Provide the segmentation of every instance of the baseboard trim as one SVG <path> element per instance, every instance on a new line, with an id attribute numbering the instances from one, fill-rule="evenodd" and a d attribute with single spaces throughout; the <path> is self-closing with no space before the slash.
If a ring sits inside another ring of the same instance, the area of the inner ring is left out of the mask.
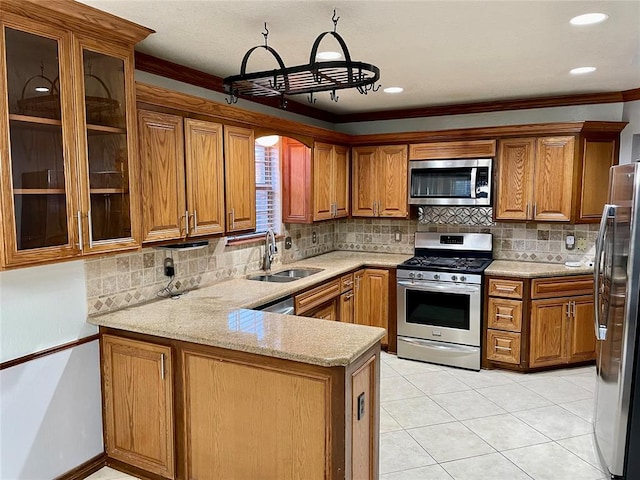
<path id="1" fill-rule="evenodd" d="M 55 478 L 55 480 L 81 480 L 96 472 L 107 465 L 107 458 L 105 453 L 103 452 L 71 470 Z"/>

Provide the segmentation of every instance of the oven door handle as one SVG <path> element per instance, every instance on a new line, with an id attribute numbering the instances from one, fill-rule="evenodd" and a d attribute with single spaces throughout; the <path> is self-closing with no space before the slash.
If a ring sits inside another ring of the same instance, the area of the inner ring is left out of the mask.
<path id="1" fill-rule="evenodd" d="M 415 290 L 436 292 L 457 293 L 478 293 L 480 290 L 480 286 L 474 287 L 470 287 L 468 286 L 460 287 L 456 285 L 458 284 L 446 285 L 437 284 L 433 285 L 429 285 L 421 284 L 409 281 L 397 281 L 398 286 Z"/>
<path id="2" fill-rule="evenodd" d="M 444 351 L 461 352 L 473 353 L 477 351 L 479 347 L 470 346 L 455 344 L 448 344 L 443 342 L 419 339 L 402 336 L 401 335 L 400 339 L 405 342 L 411 344 L 421 346 L 426 346 L 440 350 Z"/>

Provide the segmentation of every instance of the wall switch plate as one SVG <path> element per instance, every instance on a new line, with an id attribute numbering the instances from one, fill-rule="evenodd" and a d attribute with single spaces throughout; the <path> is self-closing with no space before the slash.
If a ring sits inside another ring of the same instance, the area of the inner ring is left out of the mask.
<path id="1" fill-rule="evenodd" d="M 292 245 L 292 240 L 290 236 L 287 236 L 285 239 L 284 245 L 285 249 L 291 249 Z"/>
<path id="2" fill-rule="evenodd" d="M 401 240 L 402 235 L 400 231 L 395 231 L 394 234 L 394 238 L 395 242 L 400 242 Z"/>

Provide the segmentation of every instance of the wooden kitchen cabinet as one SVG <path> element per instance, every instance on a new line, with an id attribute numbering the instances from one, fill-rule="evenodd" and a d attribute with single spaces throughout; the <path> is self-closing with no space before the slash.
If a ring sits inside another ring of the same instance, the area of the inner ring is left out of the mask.
<path id="1" fill-rule="evenodd" d="M 606 180 L 610 167 L 616 163 L 619 149 L 619 131 L 603 127 L 599 131 L 597 126 L 573 135 L 499 139 L 495 183 L 496 200 L 494 210 L 496 220 L 507 220 L 586 223 L 599 221 L 606 198 Z"/>
<path id="2" fill-rule="evenodd" d="M 407 184 L 408 147 L 404 145 L 390 145 L 392 146 L 356 147 L 352 149 L 352 216 L 367 217 L 405 218 L 408 214 Z"/>
<path id="3" fill-rule="evenodd" d="M 315 142 L 313 150 L 313 220 L 317 221 L 335 218 L 343 218 L 349 216 L 349 151 L 348 147 Z"/>
<path id="4" fill-rule="evenodd" d="M 1 15 L 0 89 L 6 97 L 0 105 L 3 133 L 0 137 L 0 168 L 3 172 L 0 197 L 3 227 L 3 257 L 5 266 L 14 266 L 58 260 L 74 256 L 140 248 L 137 178 L 133 46 L 152 32 L 145 28 L 79 4 L 67 5 L 5 0 Z M 68 20 L 79 15 L 87 15 L 83 24 Z M 102 22 L 108 19 L 109 29 Z"/>
<path id="5" fill-rule="evenodd" d="M 255 143 L 253 130 L 245 128 L 224 126 L 224 158 L 225 198 L 226 212 L 229 218 L 226 231 L 232 233 L 255 230 L 256 224 L 256 182 L 255 159 Z"/>
<path id="6" fill-rule="evenodd" d="M 311 148 L 297 140 L 286 137 L 281 137 L 282 176 L 282 222 L 287 223 L 304 223 L 308 224 L 313 222 L 313 183 L 311 153 Z"/>
<path id="7" fill-rule="evenodd" d="M 235 229 L 255 228 L 255 166 L 253 150 L 248 151 L 252 136 L 249 130 L 223 126 L 219 123 L 197 120 L 155 111 L 140 110 L 137 115 L 140 134 L 140 160 L 142 172 L 143 207 L 143 242 L 154 242 L 221 234 L 225 232 L 225 185 L 228 199 L 227 206 L 229 221 L 227 231 L 234 231 L 230 222 L 235 218 Z M 225 167 L 225 157 L 234 167 Z M 241 202 L 236 199 L 246 197 L 252 198 Z M 245 181 L 250 174 L 253 182 Z M 251 221 L 254 226 L 248 228 Z M 223 136 L 226 143 L 223 147 Z M 251 209 L 252 214 L 246 212 Z"/>
<path id="8" fill-rule="evenodd" d="M 171 479 L 175 478 L 174 453 L 173 379 L 171 347 L 163 346 L 104 334 L 101 339 L 105 435 L 105 451 L 109 457 Z"/>
<path id="9" fill-rule="evenodd" d="M 387 330 L 387 333 L 381 342 L 383 346 L 389 346 L 389 311 L 390 275 L 389 270 L 383 269 L 367 268 L 355 272 L 354 277 L 355 284 L 354 289 L 354 323 L 364 325 L 376 326 Z"/>

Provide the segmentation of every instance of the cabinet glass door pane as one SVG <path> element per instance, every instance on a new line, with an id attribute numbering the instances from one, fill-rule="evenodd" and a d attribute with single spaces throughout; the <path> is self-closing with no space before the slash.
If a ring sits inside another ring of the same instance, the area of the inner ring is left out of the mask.
<path id="1" fill-rule="evenodd" d="M 64 169 L 65 164 L 59 86 L 58 41 L 5 27 L 11 164 L 17 249 L 22 250 L 68 244 L 69 239 Z"/>
<path id="2" fill-rule="evenodd" d="M 91 236 L 92 241 L 128 238 L 132 237 L 129 200 L 129 185 L 128 152 L 126 124 L 126 108 L 124 60 L 84 49 L 83 54 L 84 86 L 86 114 L 87 154 L 89 173 Z"/>

